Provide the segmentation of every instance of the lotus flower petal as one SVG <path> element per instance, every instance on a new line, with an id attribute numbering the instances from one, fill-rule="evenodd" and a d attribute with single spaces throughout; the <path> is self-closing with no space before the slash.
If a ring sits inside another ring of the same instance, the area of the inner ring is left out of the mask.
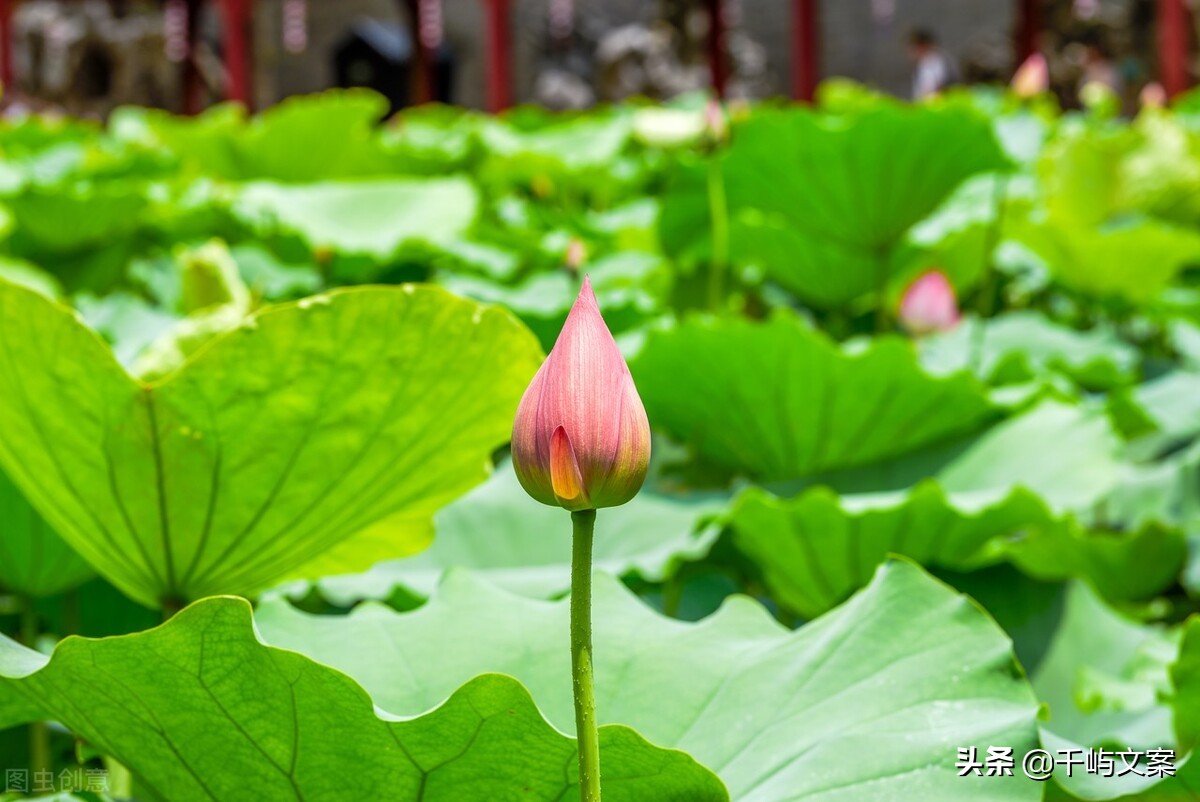
<path id="1" fill-rule="evenodd" d="M 1167 105 L 1168 98 L 1165 88 L 1159 82 L 1150 82 L 1144 86 L 1139 95 L 1139 101 L 1142 108 L 1161 109 Z"/>
<path id="2" fill-rule="evenodd" d="M 649 422 L 626 363 L 600 313 L 587 277 L 551 352 L 524 393 L 515 418 L 512 444 L 514 467 L 523 487 L 535 500 L 572 510 L 622 505 L 635 495 L 644 481 L 650 453 Z"/>
<path id="3" fill-rule="evenodd" d="M 1024 98 L 1030 98 L 1047 92 L 1049 88 L 1049 70 L 1045 55 L 1035 52 L 1028 57 L 1017 70 L 1012 80 L 1012 89 L 1017 96 Z"/>
<path id="4" fill-rule="evenodd" d="M 914 334 L 920 335 L 951 328 L 958 323 L 960 316 L 954 289 L 944 274 L 939 271 L 931 271 L 922 275 L 911 284 L 904 294 L 900 309 L 900 320 L 905 329 Z"/>

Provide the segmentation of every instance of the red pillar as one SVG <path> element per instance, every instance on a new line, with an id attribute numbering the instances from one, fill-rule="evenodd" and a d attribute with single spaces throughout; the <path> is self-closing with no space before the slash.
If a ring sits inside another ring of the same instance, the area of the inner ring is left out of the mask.
<path id="1" fill-rule="evenodd" d="M 441 9 L 440 0 L 410 0 L 408 5 L 415 32 L 416 54 L 416 99 L 418 103 L 427 103 L 436 100 L 436 79 L 435 70 L 436 52 L 441 43 L 442 31 Z"/>
<path id="2" fill-rule="evenodd" d="M 14 76 L 14 67 L 12 54 L 13 40 L 12 28 L 13 0 L 0 0 L 0 80 L 3 84 L 5 93 L 9 92 Z"/>
<path id="3" fill-rule="evenodd" d="M 511 81 L 512 45 L 510 11 L 510 0 L 484 0 L 486 17 L 487 59 L 486 78 L 488 110 L 495 114 L 511 106 Z"/>
<path id="4" fill-rule="evenodd" d="M 793 0 L 792 39 L 792 92 L 795 99 L 807 102 L 814 100 L 819 79 L 819 37 L 818 0 Z"/>
<path id="5" fill-rule="evenodd" d="M 196 60 L 197 45 L 199 41 L 200 22 L 203 0 L 185 0 L 185 10 L 184 17 L 186 28 L 185 34 L 186 40 L 185 54 L 182 64 L 182 77 L 185 114 L 192 115 L 197 114 L 203 109 L 205 96 L 204 80 Z"/>
<path id="6" fill-rule="evenodd" d="M 1190 80 L 1188 63 L 1189 55 L 1189 22 L 1188 11 L 1183 0 L 1158 0 L 1157 11 L 1157 24 L 1160 80 L 1169 97 L 1174 97 L 1188 88 Z"/>
<path id="7" fill-rule="evenodd" d="M 1040 50 L 1040 36 L 1042 28 L 1042 0 L 1018 0 L 1017 21 L 1014 39 L 1015 51 L 1014 69 L 1024 63 L 1027 58 Z"/>
<path id="8" fill-rule="evenodd" d="M 724 0 L 707 0 L 709 18 L 708 55 L 711 74 L 711 84 L 714 94 L 720 98 L 724 98 L 729 73 L 726 43 L 727 35 L 727 21 L 725 17 Z"/>
<path id="9" fill-rule="evenodd" d="M 222 0 L 223 23 L 222 27 L 227 86 L 226 98 L 241 102 L 249 109 L 253 109 L 252 92 L 252 15 L 251 0 Z"/>

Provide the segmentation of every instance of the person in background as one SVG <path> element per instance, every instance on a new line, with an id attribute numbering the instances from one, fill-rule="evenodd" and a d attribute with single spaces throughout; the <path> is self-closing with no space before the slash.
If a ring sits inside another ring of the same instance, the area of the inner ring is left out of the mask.
<path id="1" fill-rule="evenodd" d="M 916 66 L 914 75 L 912 95 L 914 100 L 918 100 L 935 95 L 961 80 L 957 65 L 939 46 L 936 38 L 932 32 L 924 29 L 916 29 L 909 36 L 910 54 Z"/>

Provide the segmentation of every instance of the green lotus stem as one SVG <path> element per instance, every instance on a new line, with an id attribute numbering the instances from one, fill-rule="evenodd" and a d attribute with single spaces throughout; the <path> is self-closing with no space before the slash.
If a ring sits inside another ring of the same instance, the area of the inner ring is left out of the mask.
<path id="1" fill-rule="evenodd" d="M 114 759 L 106 756 L 103 760 L 107 775 L 108 792 L 113 798 L 120 799 L 134 797 L 134 784 L 132 775 L 126 767 Z"/>
<path id="2" fill-rule="evenodd" d="M 572 511 L 573 541 L 572 579 L 570 602 L 570 628 L 574 700 L 579 756 L 580 802 L 601 802 L 599 739 L 595 707 L 594 674 L 592 657 L 591 604 L 591 575 L 594 528 L 596 509 Z"/>
<path id="3" fill-rule="evenodd" d="M 75 587 L 62 593 L 63 621 L 64 635 L 81 634 L 81 617 L 79 588 Z"/>
<path id="4" fill-rule="evenodd" d="M 166 596 L 160 602 L 163 622 L 165 623 L 175 616 L 185 605 L 182 599 L 174 596 Z"/>
<path id="5" fill-rule="evenodd" d="M 985 233 L 982 260 L 982 273 L 978 307 L 979 319 L 973 331 L 970 353 L 970 364 L 974 369 L 979 366 L 982 359 L 985 336 L 985 321 L 994 313 L 996 289 L 996 272 L 994 268 L 992 255 L 998 242 L 1003 225 L 1003 215 L 1006 201 L 1008 182 L 1007 175 L 1002 173 L 995 177 L 993 187 L 993 199 L 994 219 Z"/>
<path id="6" fill-rule="evenodd" d="M 877 335 L 886 333 L 889 326 L 889 317 L 887 307 L 887 288 L 890 275 L 890 265 L 883 256 L 882 261 L 876 276 L 876 306 L 874 320 L 874 331 Z"/>
<path id="7" fill-rule="evenodd" d="M 707 192 L 711 219 L 712 251 L 710 266 L 708 293 L 710 310 L 718 311 L 724 294 L 724 283 L 729 255 L 729 230 L 726 188 L 719 158 L 715 154 L 709 158 L 707 166 Z"/>
<path id="8" fill-rule="evenodd" d="M 683 586 L 682 579 L 677 571 L 663 584 L 662 595 L 663 614 L 669 617 L 677 617 L 682 602 Z"/>
<path id="9" fill-rule="evenodd" d="M 29 747 L 30 767 L 33 772 L 52 770 L 51 759 L 50 734 L 45 721 L 34 721 L 29 724 Z M 27 647 L 35 650 L 40 627 L 33 597 L 24 597 L 22 601 L 20 623 L 21 641 Z"/>

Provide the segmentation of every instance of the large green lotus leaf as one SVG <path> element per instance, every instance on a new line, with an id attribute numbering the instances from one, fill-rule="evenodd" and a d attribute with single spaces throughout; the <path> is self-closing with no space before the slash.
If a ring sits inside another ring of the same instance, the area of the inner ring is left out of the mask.
<path id="1" fill-rule="evenodd" d="M 210 107 L 198 115 L 186 117 L 175 115 L 163 110 L 136 106 L 124 106 L 113 111 L 108 122 L 110 134 L 119 141 L 135 144 L 152 151 L 172 153 L 186 165 L 205 175 L 232 180 L 241 178 L 236 142 L 245 125 L 245 110 L 239 103 L 221 103 Z"/>
<path id="2" fill-rule="evenodd" d="M 92 575 L 91 567 L 69 546 L 53 530 L 29 503 L 3 472 L 0 472 L 0 587 L 7 591 L 33 597 L 49 596 L 78 585 Z"/>
<path id="3" fill-rule="evenodd" d="M 1091 529 L 1084 526 L 1039 526 L 1026 531 L 1024 536 L 1006 544 L 1005 554 L 1027 574 L 1045 581 L 1053 581 L 1079 577 L 1087 579 L 1105 598 L 1114 601 L 1148 602 L 1176 583 L 1188 561 L 1187 532 L 1175 526 L 1148 521 L 1132 529 L 1111 529 L 1106 525 Z"/>
<path id="4" fill-rule="evenodd" d="M 529 596 L 551 598 L 569 591 L 571 556 L 570 528 L 560 509 L 532 503 L 507 462 L 486 482 L 435 515 L 436 538 L 429 549 L 410 558 L 384 562 L 359 575 L 327 577 L 317 584 L 326 599 L 345 606 L 363 598 L 387 599 L 398 586 L 418 596 L 431 596 L 444 570 L 456 566 L 467 567 L 501 587 Z M 720 530 L 701 520 L 720 511 L 723 499 L 710 496 L 666 495 L 644 489 L 633 501 L 597 516 L 594 567 L 616 576 L 634 575 L 653 583 L 669 578 L 681 562 L 702 558 L 710 549 Z"/>
<path id="5" fill-rule="evenodd" d="M 1116 456 L 1120 441 L 1099 409 L 1047 401 L 1025 414 L 993 427 L 948 463 L 939 468 L 936 479 L 950 492 L 974 491 L 983 488 L 1003 488 L 1020 485 L 1033 489 L 1055 510 L 1078 510 L 1087 508 L 1117 484 L 1120 474 Z"/>
<path id="6" fill-rule="evenodd" d="M 389 165 L 375 127 L 388 111 L 387 99 L 370 90 L 352 89 L 292 97 L 247 121 L 243 109 L 233 104 L 221 104 L 196 117 L 180 117 L 156 110 L 136 108 L 119 108 L 110 124 L 116 137 L 153 149 L 169 151 L 202 173 L 231 180 L 268 180 L 286 182 L 303 182 L 384 174 Z"/>
<path id="7" fill-rule="evenodd" d="M 846 351 L 790 313 L 780 313 L 764 323 L 735 319 L 691 318 L 671 330 L 653 332 L 630 366 L 653 425 L 694 448 L 703 459 L 762 480 L 784 480 L 831 470 L 863 465 L 976 430 L 998 413 L 976 380 L 966 375 L 936 378 L 922 371 L 911 344 L 899 338 L 883 338 L 859 352 Z"/>
<path id="8" fill-rule="evenodd" d="M 527 107 L 512 111 L 503 118 L 484 118 L 477 128 L 483 152 L 474 177 L 496 198 L 513 191 L 538 201 L 533 209 L 539 234 L 546 230 L 548 216 L 566 222 L 575 220 L 572 209 L 581 214 L 587 210 L 610 208 L 621 201 L 644 195 L 650 179 L 650 161 L 642 153 L 628 153 L 632 127 L 630 114 L 622 110 L 566 118 Z"/>
<path id="9" fill-rule="evenodd" d="M 1065 225 L 1087 228 L 1105 223 L 1119 208 L 1120 181 L 1119 176 L 1121 160 L 1136 141 L 1129 129 L 1076 124 L 1060 126 L 1058 133 L 1043 150 L 1037 166 L 1038 177 L 1043 191 L 1045 205 L 1051 217 Z"/>
<path id="10" fill-rule="evenodd" d="M 1119 428 L 1128 436 L 1137 440 L 1139 450 L 1152 454 L 1173 449 L 1190 441 L 1200 434 L 1200 405 L 1195 401 L 1200 395 L 1200 373 L 1182 370 L 1176 370 L 1121 392 L 1112 394 L 1109 399 L 1111 412 Z"/>
<path id="11" fill-rule="evenodd" d="M 122 183 L 142 184 L 146 179 L 168 178 L 175 166 L 166 154 L 142 148 L 131 148 L 102 134 L 79 141 L 60 141 L 42 149 L 5 151 L 4 169 L 0 171 L 0 193 L 9 195 L 21 188 L 68 191 L 89 184 L 109 188 L 119 188 Z"/>
<path id="12" fill-rule="evenodd" d="M 397 171 L 407 174 L 436 175 L 465 170 L 478 154 L 479 146 L 476 130 L 483 118 L 477 113 L 458 107 L 436 104 L 428 104 L 403 110 L 392 118 L 380 134 L 380 141 L 390 162 Z"/>
<path id="13" fill-rule="evenodd" d="M 317 267 L 310 263 L 285 263 L 268 250 L 256 244 L 242 244 L 229 249 L 237 265 L 240 275 L 255 296 L 271 301 L 290 300 L 315 293 L 322 287 L 322 277 Z"/>
<path id="14" fill-rule="evenodd" d="M 123 370 L 103 342 L 66 309 L 14 284 L 0 284 L 0 463 L 47 521 L 100 572 L 135 599 L 149 604 L 222 592 L 251 591 L 282 577 L 365 527 L 395 514 L 428 515 L 486 477 L 489 453 L 507 439 L 515 406 L 541 355 L 535 340 L 508 313 L 452 297 L 438 288 L 408 286 L 341 291 L 263 310 L 234 331 L 215 340 L 177 372 L 154 384 L 138 383 Z M 397 542 L 397 556 L 417 544 Z"/>
<path id="15" fill-rule="evenodd" d="M 1099 297 L 1114 297 L 1134 303 L 1153 301 L 1182 268 L 1200 261 L 1200 233 L 1147 218 L 1121 221 L 1100 227 L 1088 227 L 1051 220 L 1016 227 L 1015 237 L 1045 260 L 1052 274 L 1065 285 L 1080 292 Z"/>
<path id="16" fill-rule="evenodd" d="M 1194 491 L 1200 484 L 1200 444 L 1193 444 L 1188 448 L 1174 452 L 1156 461 L 1146 463 L 1126 461 L 1122 466 L 1120 483 L 1095 511 L 1097 519 L 1115 532 L 1156 527 L 1173 527 L 1187 534 L 1195 533 L 1200 522 L 1200 495 Z M 1136 452 L 1139 442 L 1126 447 L 1126 456 Z"/>
<path id="17" fill-rule="evenodd" d="M 60 299 L 63 293 L 63 289 L 59 281 L 49 273 L 26 261 L 10 257 L 0 256 L 0 280 L 6 281 L 24 286 L 52 299 Z"/>
<path id="18" fill-rule="evenodd" d="M 718 773 L 739 802 L 903 800 L 1040 800 L 1041 790 L 1016 778 L 974 783 L 957 777 L 953 766 L 957 746 L 1006 744 L 1021 754 L 1036 740 L 1036 708 L 1030 689 L 1016 668 L 1009 642 L 996 625 L 975 606 L 908 563 L 886 564 L 868 588 L 822 619 L 794 632 L 783 629 L 757 604 L 741 596 L 730 599 L 719 612 L 695 625 L 664 618 L 639 602 L 616 580 L 597 573 L 594 585 L 595 672 L 599 719 L 630 725 L 654 742 L 682 749 Z M 564 731 L 574 731 L 569 669 L 567 602 L 541 602 L 510 595 L 464 572 L 451 572 L 432 601 L 405 615 L 379 605 L 362 605 L 346 618 L 308 616 L 277 600 L 260 607 L 256 622 L 268 643 L 294 649 L 347 672 L 365 686 L 379 705 L 393 712 L 418 712 L 479 671 L 496 671 L 520 678 L 550 722 Z"/>
<path id="19" fill-rule="evenodd" d="M 1056 514 L 1071 513 L 1058 525 L 1032 525 L 1023 530 L 1021 537 L 1005 540 L 999 553 L 1030 575 L 1048 581 L 1081 576 L 1113 601 L 1145 601 L 1174 583 L 1187 557 L 1183 531 L 1173 519 L 1146 515 L 1140 519 L 1123 514 L 1114 500 L 1123 492 L 1130 477 L 1130 465 L 1117 461 L 1118 437 L 1098 409 L 1072 412 L 1073 408 L 1049 402 L 1011 424 L 1013 431 L 1023 431 L 1026 437 L 1009 441 L 1003 436 L 982 438 L 982 447 L 970 448 L 939 472 L 938 478 L 949 491 L 965 489 L 988 483 L 1019 485 L 1038 493 Z M 1069 472 L 1069 477 L 1060 476 L 1058 470 Z"/>
<path id="20" fill-rule="evenodd" d="M 1143 750 L 1174 747 L 1171 705 L 1166 701 L 1171 687 L 1169 668 L 1177 655 L 1178 633 L 1128 620 L 1108 607 L 1082 582 L 1070 586 L 1063 616 L 1046 655 L 1031 678 L 1039 700 L 1048 707 L 1042 738 L 1048 750 L 1099 747 Z M 1079 771 L 1069 778 L 1064 771 L 1055 773 L 1056 781 L 1078 796 L 1087 799 L 1110 799 L 1147 790 L 1156 784 L 1154 780 L 1129 774 L 1123 777 L 1104 777 Z"/>
<path id="21" fill-rule="evenodd" d="M 986 118 L 961 105 L 936 107 L 880 103 L 847 115 L 823 115 L 806 110 L 760 111 L 736 129 L 723 165 L 732 225 L 732 248 L 740 259 L 761 261 L 768 275 L 805 300 L 826 307 L 838 306 L 879 288 L 886 280 L 892 252 L 912 226 L 932 212 L 963 180 L 976 173 L 1001 169 L 1008 165 Z"/>
<path id="22" fill-rule="evenodd" d="M 1044 115 L 1038 110 L 1010 108 L 993 117 L 993 125 L 996 136 L 1009 158 L 1023 166 L 1033 165 L 1043 150 L 1047 139 L 1052 129 L 1052 121 L 1047 119 L 1053 111 Z"/>
<path id="23" fill-rule="evenodd" d="M 669 293 L 671 277 L 669 264 L 658 254 L 625 250 L 589 262 L 587 271 L 609 330 L 618 334 L 645 322 L 661 310 Z M 438 277 L 438 282 L 456 294 L 486 303 L 504 305 L 530 327 L 547 349 L 553 346 L 579 291 L 579 279 L 563 271 L 536 273 L 515 286 L 505 286 L 492 279 L 444 273 Z"/>
<path id="24" fill-rule="evenodd" d="M 898 310 L 904 293 L 916 278 L 932 269 L 943 272 L 960 298 L 974 289 L 985 275 L 987 267 L 1004 262 L 1004 230 L 1007 220 L 1025 214 L 1039 195 L 1039 188 L 1033 178 L 1027 174 L 985 173 L 967 179 L 931 214 L 910 228 L 899 245 L 892 250 L 887 289 L 889 309 Z"/>
<path id="25" fill-rule="evenodd" d="M 1200 366 L 1200 325 L 1190 320 L 1175 316 L 1181 313 L 1187 316 L 1189 310 L 1195 308 L 1195 301 L 1200 300 L 1200 293 L 1190 289 L 1179 289 L 1177 294 L 1165 307 L 1164 311 L 1171 319 L 1165 322 L 1167 342 L 1178 355 L 1184 367 L 1193 370 Z"/>
<path id="26" fill-rule="evenodd" d="M 1200 618 L 1194 615 L 1184 624 L 1180 648 L 1177 659 L 1170 667 L 1170 675 L 1173 692 L 1172 703 L 1175 734 L 1181 749 L 1192 749 L 1188 761 L 1175 778 L 1164 782 L 1155 789 L 1164 793 L 1162 799 L 1155 798 L 1155 802 L 1169 802 L 1168 794 L 1173 794 L 1175 799 L 1200 799 L 1200 755 L 1195 751 L 1200 740 Z"/>
<path id="27" fill-rule="evenodd" d="M 428 179 L 375 179 L 359 181 L 328 181 L 301 185 L 255 182 L 243 185 L 233 206 L 234 214 L 261 235 L 288 234 L 298 236 L 312 251 L 331 251 L 346 256 L 364 256 L 383 263 L 395 257 L 404 245 L 435 245 L 461 237 L 475 219 L 479 203 L 478 192 L 466 178 L 454 177 Z"/>
<path id="28" fill-rule="evenodd" d="M 626 146 L 632 133 L 632 121 L 628 115 L 619 113 L 583 117 L 524 130 L 499 119 L 486 119 L 481 121 L 479 130 L 484 146 L 497 163 L 508 162 L 506 169 L 522 169 L 531 170 L 538 166 L 552 167 L 569 172 L 584 169 L 601 169 L 611 166 Z"/>
<path id="29" fill-rule="evenodd" d="M 888 270 L 887 302 L 890 309 L 898 309 L 904 292 L 918 276 L 934 268 L 945 275 L 960 297 L 975 286 L 983 274 L 986 260 L 984 255 L 990 246 L 994 247 L 997 212 L 1002 203 L 1001 190 L 1009 187 L 1008 177 L 996 174 L 985 174 L 967 180 L 932 214 L 913 226 L 891 252 L 891 264 Z"/>
<path id="30" fill-rule="evenodd" d="M 1188 539 L 1190 552 L 1189 561 L 1180 579 L 1181 585 L 1194 597 L 1200 597 L 1200 536 L 1193 536 Z"/>
<path id="31" fill-rule="evenodd" d="M 59 254 L 76 253 L 107 244 L 118 238 L 127 237 L 141 225 L 147 200 L 144 188 L 127 181 L 110 181 L 101 183 L 82 182 L 65 186 L 31 187 L 6 202 L 13 215 L 16 228 L 12 245 L 18 253 L 48 267 L 55 267 L 50 260 Z"/>
<path id="32" fill-rule="evenodd" d="M 388 112 L 388 102 L 382 95 L 366 89 L 350 89 L 290 98 L 255 117 L 236 140 L 237 164 L 241 177 L 303 183 L 336 178 L 382 174 L 387 168 L 375 126 Z"/>
<path id="33" fill-rule="evenodd" d="M 987 548 L 996 538 L 1036 526 L 1056 526 L 1063 512 L 1092 503 L 1117 482 L 1116 439 L 1103 416 L 1049 401 L 1031 412 L 1000 424 L 930 478 L 905 491 L 840 495 L 825 487 L 812 488 L 791 499 L 781 499 L 755 487 L 742 494 L 729 516 L 736 546 L 759 566 L 772 597 L 785 607 L 810 619 L 825 611 L 868 582 L 877 565 L 894 552 L 936 567 L 966 569 L 1000 556 L 996 548 Z M 1048 439 L 1057 443 L 1051 451 L 1043 448 Z"/>
<path id="34" fill-rule="evenodd" d="M 1172 115 L 1146 109 L 1138 117 L 1134 125 L 1139 137 L 1138 146 L 1127 153 L 1120 163 L 1120 204 L 1183 225 L 1193 225 L 1200 220 L 1200 136 Z"/>
<path id="35" fill-rule="evenodd" d="M 1192 617 L 1185 626 L 1178 658 L 1171 668 L 1171 678 L 1175 693 L 1174 697 L 1175 715 L 1174 720 L 1177 737 L 1181 744 L 1187 747 L 1194 747 L 1200 740 L 1200 617 Z"/>
<path id="36" fill-rule="evenodd" d="M 706 125 L 705 112 L 703 108 L 674 108 L 662 106 L 647 106 L 634 112 L 632 120 L 633 135 L 638 142 L 649 147 L 668 149 L 695 145 L 704 134 Z"/>
<path id="37" fill-rule="evenodd" d="M 710 265 L 712 258 L 712 207 L 708 192 L 708 169 L 698 156 L 689 156 L 684 152 L 670 163 L 666 173 L 665 188 L 655 233 L 663 251 L 685 274 L 695 272 L 700 266 Z"/>
<path id="38" fill-rule="evenodd" d="M 179 320 L 179 315 L 127 291 L 119 290 L 100 296 L 87 293 L 74 296 L 74 305 L 87 325 L 105 338 L 110 345 L 117 360 L 126 367 L 131 367 L 140 353 L 152 343 L 168 333 Z"/>
<path id="39" fill-rule="evenodd" d="M 411 720 L 399 720 L 351 679 L 301 655 L 264 645 L 256 636 L 249 603 L 235 598 L 214 598 L 194 604 L 161 627 L 143 633 L 100 640 L 67 638 L 49 658 L 0 638 L 0 725 L 47 717 L 62 723 L 94 747 L 127 767 L 151 799 L 173 802 L 263 800 L 396 800 L 418 802 L 558 802 L 578 795 L 575 741 L 552 729 L 538 713 L 526 691 L 511 678 L 492 675 L 476 678 L 435 702 L 438 708 Z M 729 798 L 719 780 L 683 753 L 654 747 L 627 727 L 611 726 L 600 731 L 606 798 L 636 802 L 650 799 L 677 802 L 723 802 Z"/>
<path id="40" fill-rule="evenodd" d="M 999 384 L 1019 383 L 1033 379 L 1047 371 L 1061 372 L 1088 389 L 1106 389 L 1131 383 L 1136 377 L 1139 360 L 1138 351 L 1110 330 L 1097 328 L 1081 332 L 1054 323 L 1038 312 L 1023 310 L 1004 313 L 985 322 L 971 316 L 949 331 L 922 339 L 919 344 L 922 364 L 930 371 L 939 374 L 972 369 L 986 381 Z"/>
<path id="41" fill-rule="evenodd" d="M 758 488 L 744 492 L 730 516 L 737 547 L 759 567 L 770 596 L 786 609 L 811 619 L 834 606 L 868 581 L 876 566 L 891 554 L 901 554 L 930 566 L 968 568 L 987 560 L 981 552 L 996 537 L 1017 531 L 1032 522 L 1045 522 L 1052 517 L 1037 494 L 1019 489 L 948 494 L 932 479 L 909 491 L 840 496 L 826 487 L 817 487 L 791 499 L 779 499 Z"/>
<path id="42" fill-rule="evenodd" d="M 611 244 L 619 252 L 649 252 L 662 251 L 662 246 L 656 231 L 662 208 L 661 200 L 656 195 L 637 198 L 610 209 L 590 211 L 582 222 L 589 234 Z"/>
<path id="43" fill-rule="evenodd" d="M 67 142 L 85 142 L 94 140 L 101 129 L 95 121 L 59 115 L 25 114 L 5 119 L 0 125 L 0 144 L 7 158 L 24 157 Z"/>
<path id="44" fill-rule="evenodd" d="M 369 525 L 352 536 L 336 544 L 302 565 L 288 572 L 287 578 L 302 582 L 322 577 L 346 575 L 366 571 L 377 564 L 392 561 L 398 557 L 418 553 L 434 542 L 435 529 L 432 518 L 423 511 L 413 512 L 405 510 Z"/>

